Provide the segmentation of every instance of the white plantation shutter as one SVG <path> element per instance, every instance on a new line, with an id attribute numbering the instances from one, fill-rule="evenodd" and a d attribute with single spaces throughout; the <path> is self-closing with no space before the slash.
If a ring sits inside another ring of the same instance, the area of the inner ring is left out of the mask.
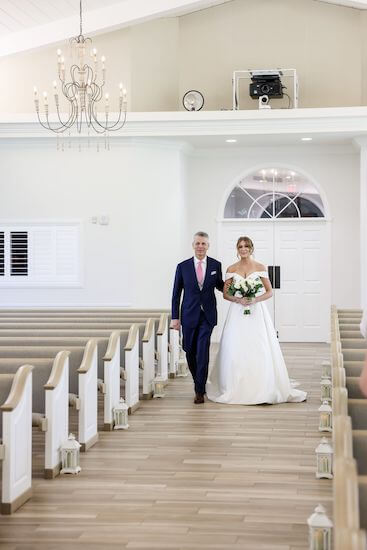
<path id="1" fill-rule="evenodd" d="M 4 231 L 0 231 L 0 277 L 3 277 L 5 274 L 5 243 L 4 238 L 5 236 Z"/>
<path id="2" fill-rule="evenodd" d="M 10 272 L 11 276 L 15 277 L 28 276 L 28 231 L 10 231 Z"/>
<path id="3" fill-rule="evenodd" d="M 80 233 L 80 224 L 75 222 L 62 224 L 42 223 L 19 227 L 0 227 L 0 286 L 80 286 L 81 282 Z M 4 253 L 4 273 L 1 277 L 1 267 L 2 233 L 4 237 L 4 243 L 3 247 Z"/>

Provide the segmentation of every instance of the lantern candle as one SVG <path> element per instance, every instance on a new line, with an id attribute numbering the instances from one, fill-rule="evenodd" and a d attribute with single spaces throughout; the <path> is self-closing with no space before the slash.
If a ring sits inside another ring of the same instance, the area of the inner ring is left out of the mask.
<path id="1" fill-rule="evenodd" d="M 328 441 L 324 436 L 319 444 L 315 450 L 317 461 L 316 478 L 319 479 L 323 478 L 330 479 L 334 478 L 332 473 L 333 467 L 333 450 Z"/>
<path id="2" fill-rule="evenodd" d="M 330 432 L 332 431 L 332 409 L 328 402 L 328 401 L 325 400 L 319 408 L 318 410 L 320 413 L 319 427 L 319 431 L 323 431 Z"/>
<path id="3" fill-rule="evenodd" d="M 114 424 L 114 430 L 123 429 L 125 430 L 129 428 L 128 419 L 128 407 L 125 402 L 123 398 L 120 398 L 119 404 L 113 409 Z"/>
<path id="4" fill-rule="evenodd" d="M 80 448 L 81 446 L 73 434 L 70 434 L 67 441 L 62 444 L 61 449 L 61 458 L 62 468 L 60 473 L 63 474 L 69 473 L 74 474 L 78 474 L 81 470 L 79 462 L 80 462 Z"/>
<path id="5" fill-rule="evenodd" d="M 153 398 L 162 398 L 165 396 L 164 391 L 164 382 L 163 378 L 159 375 L 158 374 L 154 380 L 154 393 Z"/>
<path id="6" fill-rule="evenodd" d="M 333 525 L 331 521 L 327 516 L 324 508 L 322 505 L 318 505 L 315 509 L 314 513 L 309 517 L 307 521 L 309 529 L 309 550 L 331 550 L 331 533 Z"/>
<path id="7" fill-rule="evenodd" d="M 321 381 L 321 402 L 326 401 L 331 402 L 332 400 L 332 392 L 331 394 L 332 387 L 332 383 L 330 379 L 328 378 L 322 378 Z"/>

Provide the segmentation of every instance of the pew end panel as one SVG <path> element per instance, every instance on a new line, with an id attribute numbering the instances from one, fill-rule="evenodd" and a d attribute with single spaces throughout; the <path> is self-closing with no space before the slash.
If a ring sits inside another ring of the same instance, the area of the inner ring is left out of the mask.
<path id="1" fill-rule="evenodd" d="M 118 331 L 114 331 L 110 336 L 107 350 L 103 359 L 104 361 L 104 382 L 105 386 L 104 403 L 104 430 L 109 431 L 113 429 L 113 408 L 118 405 L 120 398 L 120 334 Z"/>
<path id="2" fill-rule="evenodd" d="M 142 341 L 143 349 L 143 399 L 149 399 L 153 397 L 154 389 L 155 367 L 155 323 L 154 319 L 148 319 L 145 329 Z"/>
<path id="3" fill-rule="evenodd" d="M 162 377 L 165 382 L 168 380 L 168 314 L 162 314 L 159 320 L 159 324 L 157 332 L 157 342 L 158 364 L 158 374 Z"/>
<path id="4" fill-rule="evenodd" d="M 60 351 L 56 356 L 49 380 L 45 386 L 45 415 L 47 419 L 47 430 L 45 436 L 45 465 L 44 474 L 46 479 L 51 479 L 57 476 L 61 469 L 61 464 L 60 447 L 68 439 L 69 417 L 69 351 Z"/>
<path id="5" fill-rule="evenodd" d="M 334 520 L 336 532 L 340 529 L 352 529 L 359 530 L 360 526 L 358 478 L 356 461 L 351 458 L 340 457 L 335 460 L 334 467 L 334 471 L 333 490 L 334 496 L 333 500 L 334 504 Z"/>
<path id="6" fill-rule="evenodd" d="M 1 513 L 8 515 L 14 512 L 31 497 L 32 491 L 32 375 L 33 365 L 23 365 L 17 370 L 7 399 L 1 407 L 2 415 L 2 430 L 4 454 L 2 469 L 2 492 Z"/>
<path id="7" fill-rule="evenodd" d="M 125 389 L 125 401 L 128 407 L 129 414 L 133 413 L 139 406 L 139 327 L 137 324 L 133 324 L 130 328 L 127 342 L 125 348 L 125 370 L 126 374 Z"/>
<path id="8" fill-rule="evenodd" d="M 81 451 L 84 452 L 98 441 L 97 420 L 97 391 L 98 351 L 96 339 L 90 339 L 86 346 L 82 362 L 78 371 L 79 393 L 80 402 L 79 419 L 79 442 L 81 445 Z"/>
<path id="9" fill-rule="evenodd" d="M 179 356 L 179 330 L 170 329 L 170 362 L 169 377 L 173 378 L 177 375 Z"/>

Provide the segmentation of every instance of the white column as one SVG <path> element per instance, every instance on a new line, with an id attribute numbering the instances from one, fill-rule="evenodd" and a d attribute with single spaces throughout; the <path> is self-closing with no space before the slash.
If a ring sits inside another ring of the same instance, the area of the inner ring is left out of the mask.
<path id="1" fill-rule="evenodd" d="M 360 263 L 361 285 L 361 299 L 360 301 L 362 309 L 367 307 L 367 139 L 359 138 L 356 140 L 360 147 Z"/>

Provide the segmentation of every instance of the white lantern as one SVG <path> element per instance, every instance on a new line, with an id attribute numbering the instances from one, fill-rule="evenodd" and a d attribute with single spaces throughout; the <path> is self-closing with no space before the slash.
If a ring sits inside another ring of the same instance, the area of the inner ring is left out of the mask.
<path id="1" fill-rule="evenodd" d="M 333 472 L 333 450 L 328 441 L 324 436 L 319 444 L 315 450 L 317 461 L 316 479 L 324 478 L 329 479 L 333 478 L 332 470 Z"/>
<path id="2" fill-rule="evenodd" d="M 177 375 L 175 376 L 180 377 L 187 377 L 188 375 L 187 363 L 185 358 L 180 358 L 178 362 Z"/>
<path id="3" fill-rule="evenodd" d="M 61 449 L 61 456 L 62 468 L 60 473 L 63 474 L 69 473 L 72 474 L 77 474 L 81 471 L 80 464 L 80 448 L 81 446 L 72 433 L 70 433 L 67 441 L 62 444 Z"/>
<path id="4" fill-rule="evenodd" d="M 326 401 L 331 402 L 332 400 L 332 383 L 330 379 L 328 378 L 322 378 L 321 381 L 321 402 Z"/>
<path id="5" fill-rule="evenodd" d="M 164 379 L 159 375 L 157 375 L 154 380 L 154 393 L 153 398 L 162 398 L 165 396 L 164 389 Z"/>
<path id="6" fill-rule="evenodd" d="M 120 398 L 119 404 L 115 406 L 113 410 L 114 424 L 114 430 L 123 429 L 125 430 L 129 428 L 128 419 L 128 407 L 123 398 Z"/>
<path id="7" fill-rule="evenodd" d="M 309 517 L 307 521 L 309 528 L 309 550 L 331 550 L 331 535 L 333 524 L 326 514 L 325 510 L 323 506 L 319 504 L 315 509 L 314 513 Z"/>
<path id="8" fill-rule="evenodd" d="M 320 414 L 319 423 L 319 431 L 324 432 L 331 432 L 332 430 L 332 409 L 328 402 L 329 401 L 323 401 L 322 405 L 320 406 L 318 410 Z"/>
<path id="9" fill-rule="evenodd" d="M 331 379 L 331 363 L 330 361 L 326 361 L 324 360 L 321 365 L 322 371 L 321 377 L 323 378 L 327 378 Z"/>

